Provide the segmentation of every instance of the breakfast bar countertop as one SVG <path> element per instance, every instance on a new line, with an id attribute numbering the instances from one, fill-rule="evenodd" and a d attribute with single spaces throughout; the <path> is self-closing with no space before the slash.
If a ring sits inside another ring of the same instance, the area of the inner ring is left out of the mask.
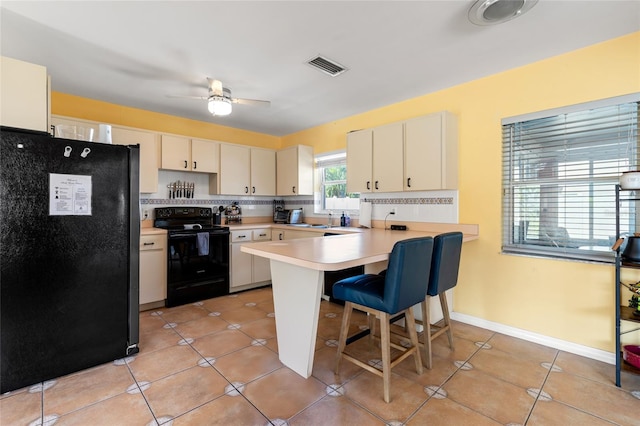
<path id="1" fill-rule="evenodd" d="M 443 232 L 421 231 L 401 231 L 377 229 L 369 229 L 362 232 L 333 236 L 329 238 L 314 238 L 259 242 L 243 245 L 240 251 L 315 270 L 330 271 L 339 270 L 355 266 L 387 260 L 393 246 L 398 241 L 418 237 L 438 235 Z M 478 234 L 464 233 L 464 241 L 466 242 L 478 239 Z"/>

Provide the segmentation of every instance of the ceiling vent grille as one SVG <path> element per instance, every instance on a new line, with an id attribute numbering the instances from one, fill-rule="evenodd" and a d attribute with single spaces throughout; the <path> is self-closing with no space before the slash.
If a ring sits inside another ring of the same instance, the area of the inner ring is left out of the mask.
<path id="1" fill-rule="evenodd" d="M 307 64 L 333 77 L 341 74 L 347 70 L 346 68 L 339 64 L 335 62 L 321 56 L 317 56 L 307 62 Z"/>

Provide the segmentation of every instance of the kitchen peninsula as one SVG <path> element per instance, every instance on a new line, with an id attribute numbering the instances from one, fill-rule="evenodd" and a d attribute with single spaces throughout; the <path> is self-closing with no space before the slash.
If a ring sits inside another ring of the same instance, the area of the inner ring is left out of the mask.
<path id="1" fill-rule="evenodd" d="M 361 265 L 369 266 L 387 261 L 394 244 L 398 241 L 415 237 L 432 236 L 451 231 L 463 231 L 465 242 L 478 239 L 478 225 L 449 225 L 441 227 L 437 231 L 397 231 L 373 229 L 351 234 L 283 241 L 262 242 L 243 245 L 240 251 L 270 259 L 279 358 L 282 363 L 305 378 L 309 377 L 312 372 L 324 271 L 334 271 Z"/>

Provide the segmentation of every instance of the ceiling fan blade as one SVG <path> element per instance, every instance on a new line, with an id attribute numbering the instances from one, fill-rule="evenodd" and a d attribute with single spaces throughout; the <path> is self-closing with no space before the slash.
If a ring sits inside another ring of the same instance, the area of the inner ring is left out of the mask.
<path id="1" fill-rule="evenodd" d="M 249 99 L 237 98 L 230 98 L 231 102 L 235 104 L 247 105 L 265 107 L 269 107 L 271 103 L 270 101 L 260 100 Z"/>
<path id="2" fill-rule="evenodd" d="M 206 96 L 197 96 L 179 95 L 166 95 L 167 97 L 174 98 L 193 99 L 202 100 L 206 100 L 210 97 Z"/>
<path id="3" fill-rule="evenodd" d="M 208 77 L 207 78 L 209 85 L 209 89 L 212 95 L 221 96 L 223 96 L 223 88 L 222 83 L 220 80 L 212 79 Z"/>

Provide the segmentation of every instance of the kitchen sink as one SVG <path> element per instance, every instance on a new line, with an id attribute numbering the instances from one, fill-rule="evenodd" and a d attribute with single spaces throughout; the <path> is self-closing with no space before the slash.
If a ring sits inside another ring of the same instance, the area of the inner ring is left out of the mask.
<path id="1" fill-rule="evenodd" d="M 301 223 L 297 223 L 299 224 L 288 224 L 288 226 L 296 227 L 313 228 L 318 228 L 322 229 L 327 228 L 327 225 L 313 224 Z"/>

